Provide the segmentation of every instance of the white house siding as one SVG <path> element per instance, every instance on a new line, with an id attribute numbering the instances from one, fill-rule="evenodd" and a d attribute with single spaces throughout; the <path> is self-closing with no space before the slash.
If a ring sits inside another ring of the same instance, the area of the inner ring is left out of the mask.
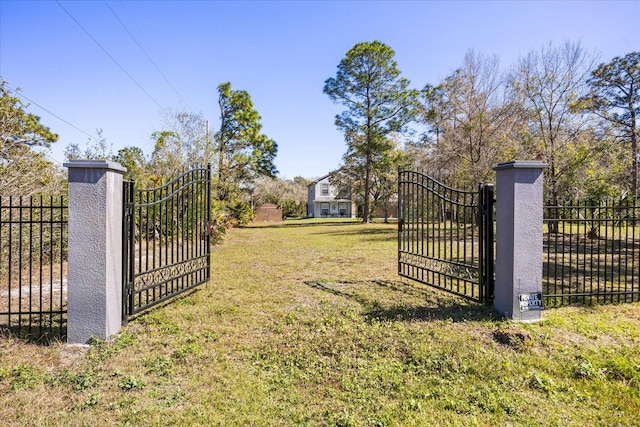
<path id="1" fill-rule="evenodd" d="M 356 216 L 356 209 L 350 197 L 350 191 L 339 194 L 338 189 L 330 185 L 327 175 L 315 181 L 308 186 L 308 217 L 344 217 L 348 218 Z"/>

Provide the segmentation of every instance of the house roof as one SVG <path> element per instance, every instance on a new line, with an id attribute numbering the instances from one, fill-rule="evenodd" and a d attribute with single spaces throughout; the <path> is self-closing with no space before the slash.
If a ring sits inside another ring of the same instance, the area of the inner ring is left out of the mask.
<path id="1" fill-rule="evenodd" d="M 315 185 L 319 182 L 329 177 L 330 175 L 331 174 L 327 174 L 323 176 L 319 178 L 318 178 L 310 183 L 309 185 L 308 183 L 308 188 L 309 186 L 313 186 Z"/>

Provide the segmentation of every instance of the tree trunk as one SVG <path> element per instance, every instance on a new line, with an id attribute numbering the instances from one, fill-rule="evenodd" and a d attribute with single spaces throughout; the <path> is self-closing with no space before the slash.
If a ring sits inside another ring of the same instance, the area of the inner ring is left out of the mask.
<path id="1" fill-rule="evenodd" d="M 631 104 L 630 108 L 631 118 L 631 138 L 633 157 L 633 167 L 632 188 L 634 199 L 638 197 L 638 160 L 639 155 L 637 146 L 636 123 L 636 119 L 635 110 Z"/>
<path id="2" fill-rule="evenodd" d="M 365 176 L 364 204 L 363 211 L 363 223 L 370 223 L 370 215 L 369 211 L 370 207 L 370 199 L 369 195 L 370 191 L 370 182 L 371 168 L 370 163 L 369 156 L 367 156 Z"/>

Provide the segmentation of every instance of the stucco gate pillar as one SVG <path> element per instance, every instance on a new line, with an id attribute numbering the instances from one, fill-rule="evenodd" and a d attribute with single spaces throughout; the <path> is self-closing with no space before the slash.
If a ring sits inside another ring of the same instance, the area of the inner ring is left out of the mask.
<path id="1" fill-rule="evenodd" d="M 64 164 L 68 169 L 69 190 L 68 249 L 68 301 L 67 340 L 69 344 L 88 344 L 93 336 L 105 340 L 119 331 L 122 319 L 122 263 L 123 173 L 127 170 L 116 162 L 87 160 L 76 160 Z"/>
<path id="2" fill-rule="evenodd" d="M 542 307 L 542 260 L 543 222 L 543 171 L 548 165 L 538 161 L 515 161 L 496 165 L 494 169 L 496 173 L 496 244 L 495 295 L 495 310 L 507 317 L 519 321 L 536 321 L 541 319 Z"/>

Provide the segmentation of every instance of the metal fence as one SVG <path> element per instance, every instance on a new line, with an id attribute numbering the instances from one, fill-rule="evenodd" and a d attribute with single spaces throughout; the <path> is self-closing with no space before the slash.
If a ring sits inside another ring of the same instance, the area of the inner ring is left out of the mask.
<path id="1" fill-rule="evenodd" d="M 574 203 L 561 206 L 545 206 L 544 211 L 544 242 L 543 287 L 546 306 L 556 306 L 577 303 L 586 304 L 636 301 L 640 299 L 640 207 L 630 201 L 625 202 L 581 203 Z"/>
<path id="2" fill-rule="evenodd" d="M 66 332 L 67 229 L 68 211 L 64 197 L 41 197 L 28 198 L 0 197 L 0 331 L 24 338 L 35 340 L 64 339 Z"/>
<path id="3" fill-rule="evenodd" d="M 163 186 L 151 189 L 135 189 L 134 182 L 125 182 L 124 242 L 123 253 L 123 320 L 196 287 L 210 280 L 210 235 L 209 231 L 211 179 L 210 167 L 203 167 L 189 170 Z"/>

